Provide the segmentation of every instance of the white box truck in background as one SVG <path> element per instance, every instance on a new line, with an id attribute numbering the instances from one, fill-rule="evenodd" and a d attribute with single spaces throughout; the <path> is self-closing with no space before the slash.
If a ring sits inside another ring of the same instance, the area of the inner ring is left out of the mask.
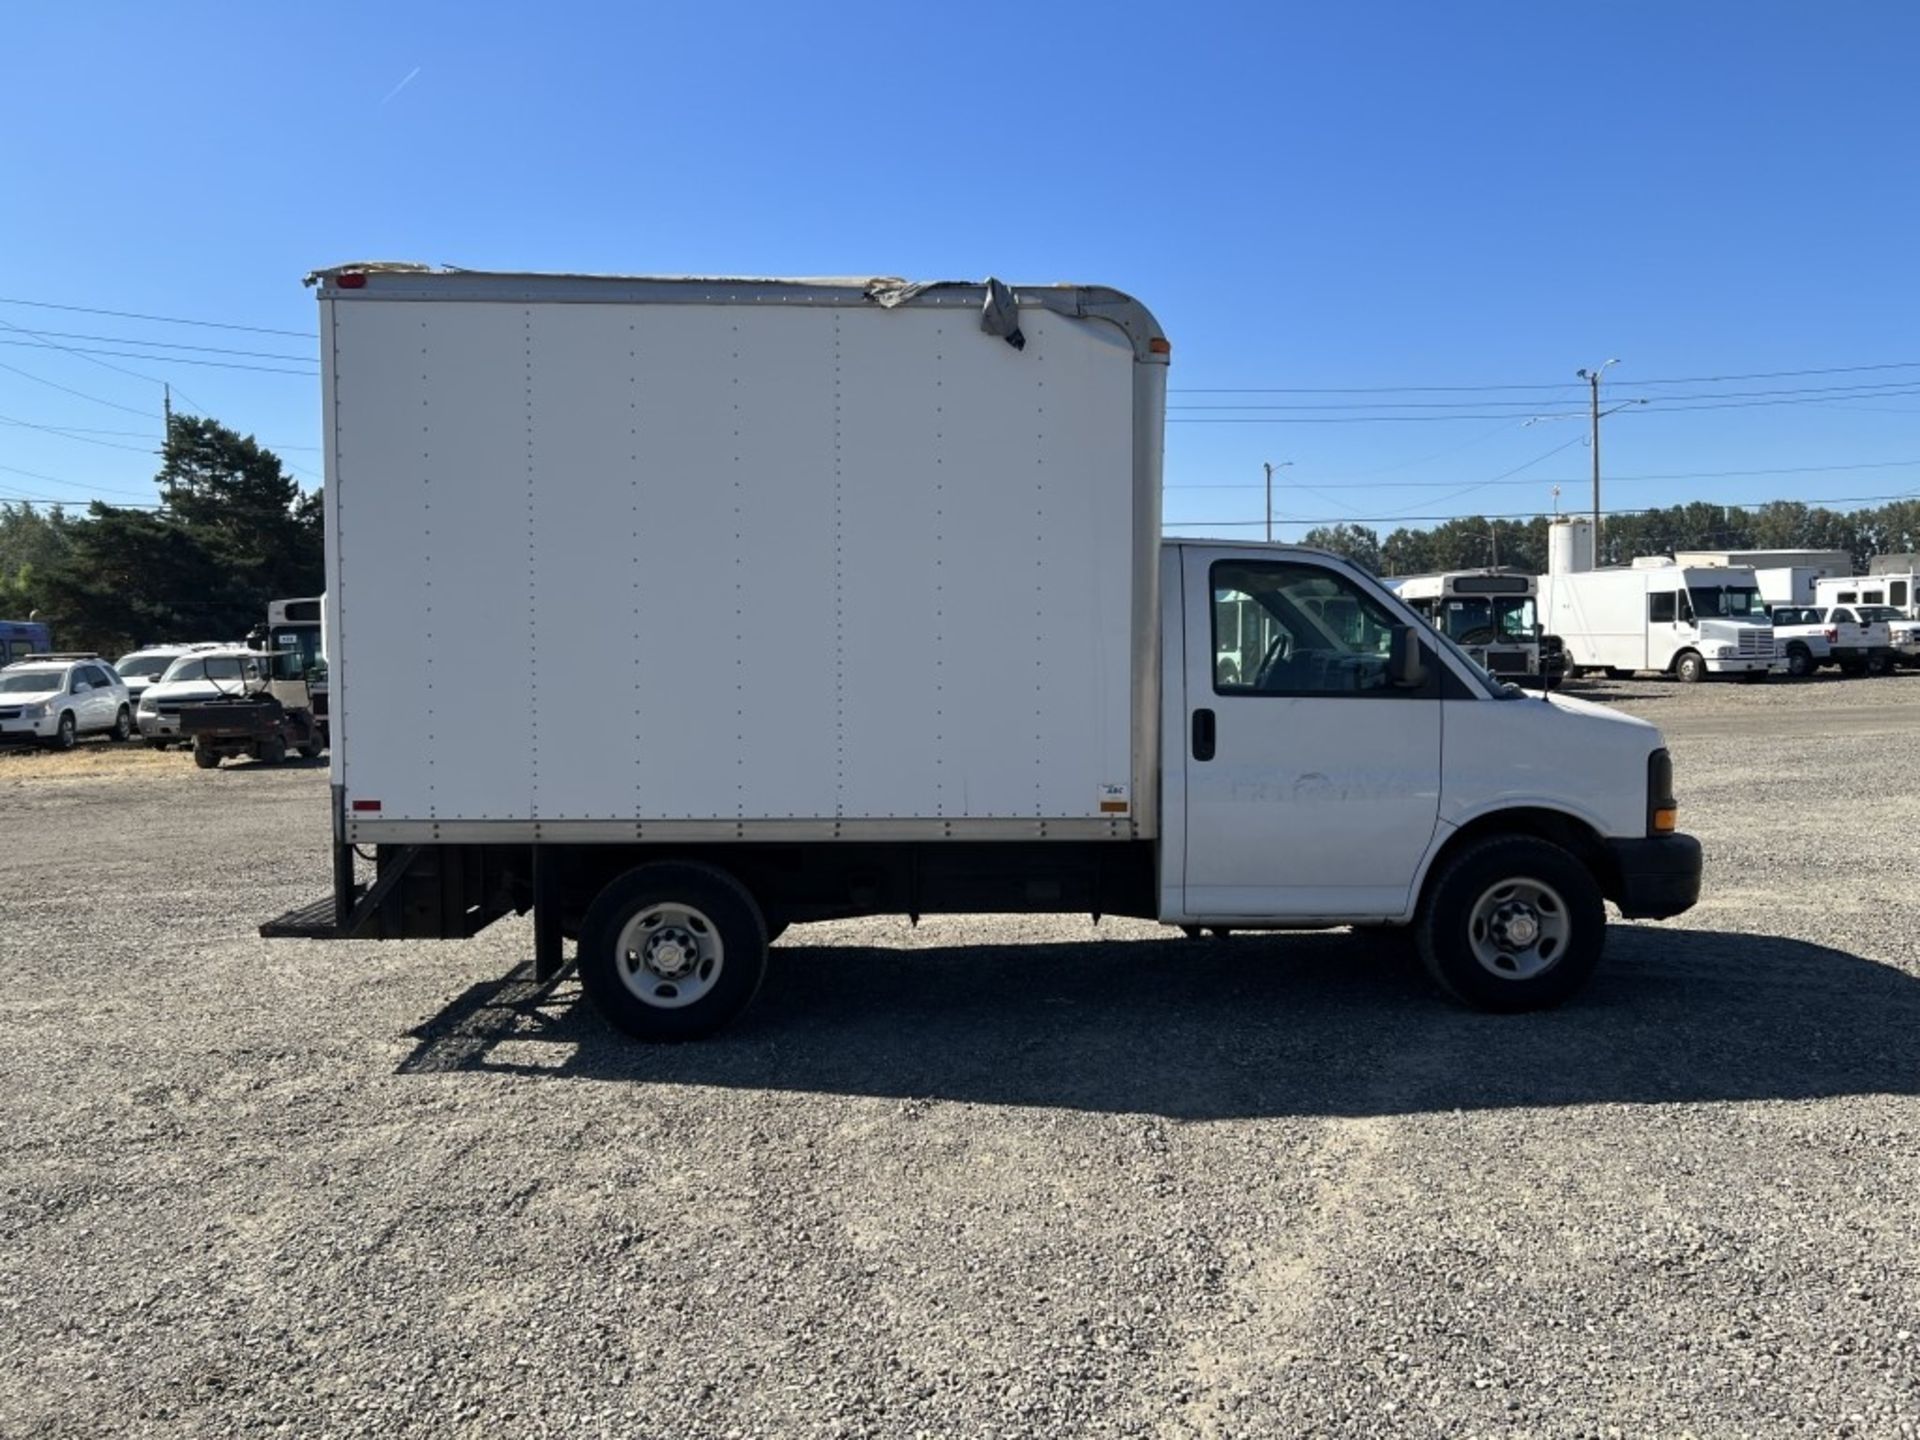
<path id="1" fill-rule="evenodd" d="M 1852 555 L 1845 550 L 1791 549 L 1675 550 L 1672 559 L 1678 566 L 1725 566 L 1752 570 L 1764 604 L 1769 608 L 1777 605 L 1808 606 L 1816 603 L 1813 586 L 1822 577 L 1849 575 L 1853 569 Z"/>
<path id="2" fill-rule="evenodd" d="M 1528 1009 L 1565 999 L 1599 960 L 1609 899 L 1627 916 L 1677 915 L 1698 898 L 1700 846 L 1676 832 L 1669 757 L 1652 725 L 1578 701 L 1518 699 L 1362 571 L 1319 551 L 1200 541 L 1163 543 L 1159 533 L 1167 342 L 1144 307 L 1094 287 L 566 277 L 355 267 L 321 272 L 334 892 L 262 933 L 323 938 L 461 938 L 531 908 L 537 968 L 551 974 L 573 935 L 584 989 L 614 1023 L 642 1038 L 688 1038 L 724 1025 L 758 990 L 770 938 L 792 923 L 856 915 L 1034 911 L 1135 915 L 1189 928 L 1411 925 L 1429 973 L 1456 998 L 1491 1009 Z"/>
<path id="3" fill-rule="evenodd" d="M 1562 640 L 1569 669 L 1600 669 L 1616 676 L 1655 671 L 1692 683 L 1718 674 L 1763 680 L 1777 662 L 1773 633 L 1751 569 L 1717 565 L 1677 565 L 1665 557 L 1653 557 L 1626 567 L 1592 568 L 1591 522 L 1582 516 L 1556 519 L 1549 532 L 1549 571 L 1539 584 L 1544 628 Z"/>

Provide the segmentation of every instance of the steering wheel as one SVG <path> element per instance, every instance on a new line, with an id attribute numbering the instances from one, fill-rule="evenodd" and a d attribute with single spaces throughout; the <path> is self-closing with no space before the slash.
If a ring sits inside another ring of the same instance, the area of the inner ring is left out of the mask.
<path id="1" fill-rule="evenodd" d="M 1255 672 L 1254 685 L 1255 690 L 1264 690 L 1268 688 L 1277 667 L 1287 659 L 1290 653 L 1290 637 L 1286 631 L 1279 631 L 1275 635 Z"/>
<path id="2" fill-rule="evenodd" d="M 1490 626 L 1481 626 L 1468 631 L 1459 638 L 1459 643 L 1464 645 L 1492 643 L 1499 638 L 1499 633 L 1496 627 Z"/>

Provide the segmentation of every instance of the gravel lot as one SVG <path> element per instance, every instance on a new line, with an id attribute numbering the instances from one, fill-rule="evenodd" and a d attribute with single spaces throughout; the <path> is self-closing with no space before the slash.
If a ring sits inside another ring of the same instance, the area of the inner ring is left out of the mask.
<path id="1" fill-rule="evenodd" d="M 1596 985 L 1560 1013 L 1496 1019 L 1448 1008 L 1397 958 L 1351 935 L 1190 942 L 1142 925 L 1017 918 L 853 923 L 793 931 L 747 1022 L 714 1043 L 648 1051 L 614 1038 L 563 981 L 549 991 L 528 979 L 529 927 L 503 924 L 469 945 L 260 942 L 257 922 L 326 888 L 324 769 L 235 765 L 201 774 L 183 756 L 91 745 L 71 757 L 0 756 L 0 1434 L 597 1435 L 643 1436 L 1916 1435 L 1920 1418 L 1920 674 L 1882 680 L 1687 688 L 1644 681 L 1584 687 L 1663 724 L 1676 757 L 1684 821 L 1708 846 L 1708 898 L 1679 922 L 1617 926 Z"/>

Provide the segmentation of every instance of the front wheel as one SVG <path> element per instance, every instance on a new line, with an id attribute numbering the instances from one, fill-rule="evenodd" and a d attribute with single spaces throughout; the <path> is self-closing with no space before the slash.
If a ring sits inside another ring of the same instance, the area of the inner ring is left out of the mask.
<path id="1" fill-rule="evenodd" d="M 74 749 L 77 743 L 77 724 L 72 711 L 62 713 L 59 719 L 55 735 L 51 743 L 54 750 L 67 751 Z"/>
<path id="2" fill-rule="evenodd" d="M 1483 840 L 1452 858 L 1432 881 L 1416 927 L 1416 940 L 1425 969 L 1438 986 L 1454 999 L 1481 1010 L 1512 1012 L 1547 1008 L 1565 1001 L 1586 982 L 1599 961 L 1605 938 L 1605 908 L 1599 886 L 1586 866 L 1562 847 L 1533 837 L 1511 836 Z"/>
<path id="3" fill-rule="evenodd" d="M 1676 659 L 1674 670 L 1677 679 L 1684 683 L 1691 684 L 1699 683 L 1707 678 L 1708 672 L 1703 657 L 1692 651 L 1685 651 Z"/>
<path id="4" fill-rule="evenodd" d="M 767 968 L 767 929 L 762 913 L 749 892 L 725 872 L 702 864 L 666 862 L 640 866 L 610 883 L 590 904 L 581 926 L 577 968 L 585 991 L 615 1026 L 644 1041 L 675 1041 L 699 1038 L 722 1028 L 744 1010 L 758 992 Z"/>
<path id="5" fill-rule="evenodd" d="M 197 744 L 192 747 L 193 760 L 196 766 L 203 769 L 213 769 L 219 766 L 221 758 L 220 753 L 211 747 Z"/>
<path id="6" fill-rule="evenodd" d="M 111 742 L 122 743 L 130 739 L 132 734 L 132 717 L 128 707 L 122 705 L 117 714 L 115 724 L 110 734 Z"/>

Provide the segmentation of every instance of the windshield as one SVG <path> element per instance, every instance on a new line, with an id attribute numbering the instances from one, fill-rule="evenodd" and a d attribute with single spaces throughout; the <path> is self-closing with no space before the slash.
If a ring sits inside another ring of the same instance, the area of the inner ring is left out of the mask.
<path id="1" fill-rule="evenodd" d="M 62 688 L 64 672 L 56 670 L 40 670 L 0 674 L 0 693 L 9 694 L 40 693 L 53 691 Z"/>
<path id="2" fill-rule="evenodd" d="M 1720 587 L 1690 586 L 1688 592 L 1695 616 L 1699 619 L 1722 618 L 1767 619 L 1757 587 Z"/>
<path id="3" fill-rule="evenodd" d="M 217 682 L 233 682 L 256 677 L 258 672 L 257 662 L 247 659 L 245 673 L 242 673 L 242 656 L 188 656 L 179 658 L 164 672 L 163 679 L 166 683 L 206 680 Z"/>
<path id="4" fill-rule="evenodd" d="M 1535 617 L 1534 600 L 1528 596 L 1456 596 L 1444 600 L 1438 628 L 1450 638 L 1465 644 L 1483 644 L 1498 640 L 1526 642 L 1534 639 Z"/>
<path id="5" fill-rule="evenodd" d="M 177 657 L 176 652 L 138 652 L 122 657 L 113 667 L 123 678 L 132 679 L 157 680 Z"/>
<path id="6" fill-rule="evenodd" d="M 320 679 L 325 677 L 326 664 L 320 653 L 321 631 L 315 626 L 282 625 L 271 628 L 268 648 L 277 652 L 291 652 L 290 658 L 284 662 L 287 671 L 279 678 L 290 679 Z"/>

